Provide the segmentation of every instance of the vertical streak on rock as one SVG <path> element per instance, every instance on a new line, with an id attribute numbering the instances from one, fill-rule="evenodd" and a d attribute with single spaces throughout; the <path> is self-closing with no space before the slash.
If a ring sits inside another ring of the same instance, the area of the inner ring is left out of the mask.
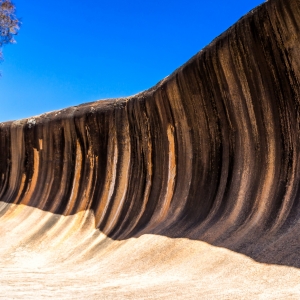
<path id="1" fill-rule="evenodd" d="M 48 210 L 54 213 L 58 212 L 63 213 L 69 199 L 64 195 L 70 195 L 74 176 L 75 167 L 77 142 L 73 143 L 70 126 L 66 126 L 70 123 L 65 121 L 65 125 L 61 128 L 61 124 L 53 124 L 53 122 L 48 122 L 43 127 L 41 133 L 45 141 L 43 144 L 43 150 L 41 151 L 41 165 L 43 178 L 41 178 L 41 192 L 43 198 L 39 199 L 38 206 L 41 209 Z M 60 155 L 57 155 L 58 150 Z"/>
<path id="2" fill-rule="evenodd" d="M 107 221 L 103 230 L 106 234 L 110 233 L 114 228 L 120 216 L 121 211 L 125 200 L 130 173 L 129 172 L 131 160 L 130 137 L 127 114 L 127 109 L 125 108 L 122 113 L 120 113 L 120 124 L 116 124 L 117 128 L 119 129 L 119 133 L 118 137 L 119 141 L 119 148 L 118 171 L 115 189 L 115 192 L 112 199 L 111 208 Z M 119 121 L 117 117 L 117 121 Z"/>
<path id="3" fill-rule="evenodd" d="M 153 171 L 152 152 L 151 127 L 151 123 L 147 114 L 146 101 L 148 100 L 143 99 L 138 102 L 134 102 L 133 99 L 127 105 L 129 128 L 131 155 L 131 160 L 129 172 L 126 198 L 119 218 L 118 223 L 115 227 L 115 232 L 112 236 L 120 238 L 126 238 L 127 236 L 134 235 L 133 231 L 138 231 L 138 224 L 145 213 L 147 213 L 147 206 L 151 192 Z"/>
<path id="4" fill-rule="evenodd" d="M 193 146 L 191 139 L 190 129 L 185 110 L 186 100 L 180 93 L 177 80 L 174 78 L 165 89 L 170 100 L 170 107 L 175 123 L 175 128 L 169 127 L 168 129 L 169 151 L 172 147 L 174 150 L 174 157 L 169 157 L 169 168 L 174 162 L 174 174 L 172 174 L 173 186 L 173 198 L 169 211 L 168 220 L 165 225 L 167 227 L 174 223 L 183 211 L 185 207 L 188 195 L 189 195 L 193 171 L 192 161 L 193 155 Z M 176 133 L 174 137 L 170 136 L 172 133 Z M 175 144 L 170 148 L 170 142 Z M 171 158 L 172 162 L 170 162 Z"/>
<path id="5" fill-rule="evenodd" d="M 251 220 L 248 224 L 249 229 L 255 226 L 264 224 L 266 220 L 266 217 L 270 208 L 271 202 L 272 192 L 274 189 L 272 184 L 275 180 L 274 181 L 275 171 L 275 158 L 276 152 L 275 147 L 276 147 L 275 143 L 276 139 L 274 139 L 274 124 L 272 120 L 272 115 L 270 107 L 269 108 L 266 104 L 265 109 L 265 114 L 267 137 L 267 148 L 265 153 L 266 155 L 266 163 L 263 183 L 260 190 L 259 197 L 260 201 L 258 201 L 253 215 Z"/>
<path id="6" fill-rule="evenodd" d="M 11 124 L 11 143 L 10 147 L 11 153 L 11 170 L 10 174 L 9 185 L 7 193 L 4 197 L 3 201 L 16 203 L 17 199 L 15 197 L 15 193 L 19 194 L 20 186 L 20 181 L 22 181 L 23 174 L 24 152 L 24 140 L 23 127 L 18 121 Z M 22 189 L 26 187 L 23 184 Z"/>
<path id="7" fill-rule="evenodd" d="M 154 205 L 153 209 L 144 213 L 147 215 L 148 220 L 143 230 L 138 233 L 142 234 L 145 232 L 153 232 L 159 230 L 158 226 L 160 226 L 162 222 L 166 220 L 168 209 L 171 204 L 174 193 L 176 172 L 176 154 L 174 132 L 174 121 L 171 110 L 168 96 L 163 87 L 160 90 L 153 94 L 151 101 L 152 100 L 157 110 L 157 115 L 153 116 L 156 120 L 153 127 L 155 133 L 152 137 L 153 145 L 153 170 L 154 168 L 153 178 L 152 193 L 149 195 L 151 200 Z"/>
<path id="8" fill-rule="evenodd" d="M 260 92 L 260 103 L 262 115 L 261 117 L 263 129 L 260 138 L 261 155 L 260 160 L 260 174 L 261 179 L 258 188 L 257 195 L 250 214 L 248 214 L 248 219 L 240 235 L 247 235 L 256 230 L 257 237 L 260 235 L 257 233 L 262 231 L 269 220 L 271 210 L 274 205 L 276 197 L 276 191 L 280 168 L 278 164 L 281 148 L 279 135 L 276 129 L 278 126 L 278 108 L 275 104 L 280 95 L 277 95 L 271 87 L 278 84 L 276 77 L 276 66 L 272 64 L 272 58 L 278 54 L 272 49 L 266 49 L 264 43 L 260 42 L 261 50 L 264 57 L 263 65 L 258 67 L 257 77 L 258 83 L 257 88 Z M 267 19 L 263 19 L 261 24 L 260 24 L 262 32 L 272 31 L 268 28 L 269 24 Z M 263 75 L 267 72 L 271 75 L 267 78 Z M 268 35 L 263 37 L 269 39 Z M 259 68 L 261 68 L 261 72 L 259 72 Z"/>
<path id="9" fill-rule="evenodd" d="M 106 168 L 107 172 L 104 181 L 105 181 L 102 194 L 99 200 L 99 205 L 95 212 L 95 219 L 96 227 L 100 227 L 100 226 L 106 215 L 108 207 L 112 197 L 115 186 L 117 165 L 118 161 L 118 149 L 116 139 L 116 131 L 114 126 L 110 124 L 109 131 L 108 147 L 107 166 Z"/>
<path id="10" fill-rule="evenodd" d="M 76 159 L 74 169 L 75 167 L 75 172 L 70 198 L 68 201 L 66 208 L 64 212 L 65 215 L 69 215 L 73 209 L 74 205 L 75 205 L 76 199 L 78 195 L 79 186 L 80 182 L 81 171 L 82 167 L 82 153 L 79 141 L 77 139 L 76 154 Z"/>
<path id="11" fill-rule="evenodd" d="M 91 204 L 91 200 L 93 197 L 94 188 L 92 184 L 94 180 L 94 173 L 95 167 L 97 170 L 97 158 L 95 162 L 95 158 L 91 148 L 91 139 L 88 128 L 86 126 L 86 131 L 87 139 L 89 142 L 88 147 L 89 147 L 85 158 L 88 162 L 88 173 L 86 181 L 84 183 L 84 191 L 82 195 L 78 209 L 76 209 L 80 211 L 89 209 Z"/>
<path id="12" fill-rule="evenodd" d="M 223 215 L 219 226 L 222 226 L 218 231 L 218 236 L 224 235 L 226 231 L 234 226 L 238 226 L 241 220 L 241 218 L 249 200 L 249 194 L 252 177 L 251 175 L 253 166 L 253 140 L 251 137 L 251 132 L 250 119 L 247 104 L 251 99 L 246 93 L 246 86 L 240 80 L 239 76 L 243 72 L 238 60 L 239 55 L 235 55 L 238 51 L 237 45 L 234 42 L 233 45 L 225 45 L 222 49 L 218 48 L 218 53 L 222 54 L 223 59 L 219 61 L 224 73 L 228 88 L 228 94 L 231 100 L 230 107 L 229 109 L 234 117 L 238 130 L 236 134 L 235 145 L 235 163 L 233 172 L 234 176 L 232 180 L 232 184 L 226 210 Z M 239 74 L 235 73 L 238 68 Z M 246 78 L 243 82 L 247 82 Z"/>
<path id="13" fill-rule="evenodd" d="M 169 146 L 168 153 L 169 160 L 168 161 L 168 173 L 167 182 L 166 193 L 164 197 L 164 201 L 158 217 L 158 222 L 163 220 L 164 219 L 165 219 L 169 209 L 173 195 L 174 191 L 175 180 L 176 174 L 176 168 L 175 151 L 174 132 L 174 128 L 170 125 L 169 124 L 167 131 L 168 142 Z"/>
<path id="14" fill-rule="evenodd" d="M 20 186 L 18 194 L 15 199 L 15 203 L 19 203 L 20 202 L 21 194 L 23 193 L 26 181 L 26 174 L 23 174 L 22 177 Z"/>
<path id="15" fill-rule="evenodd" d="M 43 139 L 39 139 L 39 147 L 41 151 L 43 148 Z"/>
<path id="16" fill-rule="evenodd" d="M 11 133 L 10 135 L 11 130 L 10 127 L 6 126 L 2 123 L 0 123 L 0 147 L 1 151 L 0 160 L 0 199 L 2 199 L 2 197 L 5 193 L 9 185 L 9 180 L 11 169 L 11 160 L 10 162 L 11 154 Z"/>
<path id="17" fill-rule="evenodd" d="M 25 194 L 23 198 L 20 203 L 26 205 L 27 205 L 32 201 L 32 197 L 38 182 L 39 168 L 39 154 L 36 148 L 33 149 L 34 156 L 33 173 L 30 184 L 28 185 L 28 189 Z"/>

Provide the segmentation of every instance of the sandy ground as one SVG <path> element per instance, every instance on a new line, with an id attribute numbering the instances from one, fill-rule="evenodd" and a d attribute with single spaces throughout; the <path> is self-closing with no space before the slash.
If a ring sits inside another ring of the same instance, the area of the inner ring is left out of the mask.
<path id="1" fill-rule="evenodd" d="M 43 298 L 70 299 L 145 299 L 300 299 L 300 270 L 291 267 L 261 264 L 244 255 L 222 248 L 215 247 L 203 242 L 182 238 L 176 239 L 155 235 L 148 235 L 121 241 L 114 241 L 95 229 L 92 212 L 84 212 L 68 217 L 53 214 L 29 207 L 1 203 L 2 213 L 1 219 L 0 248 L 1 259 L 0 284 L 0 299 L 39 299 Z"/>

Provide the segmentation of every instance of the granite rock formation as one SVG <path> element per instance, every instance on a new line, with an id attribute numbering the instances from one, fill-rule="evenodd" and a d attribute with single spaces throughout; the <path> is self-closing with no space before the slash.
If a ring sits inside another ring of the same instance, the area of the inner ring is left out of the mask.
<path id="1" fill-rule="evenodd" d="M 208 252 L 216 246 L 235 255 L 243 255 L 259 263 L 282 265 L 281 277 L 292 273 L 299 282 L 300 252 L 300 6 L 300 0 L 271 0 L 253 10 L 172 74 L 150 89 L 131 97 L 88 103 L 26 119 L 0 124 L 0 223 L 4 229 L 7 247 L 1 248 L 6 266 L 12 260 L 11 255 L 21 247 L 29 247 L 32 253 L 44 253 L 39 248 L 47 239 L 47 251 L 52 254 L 61 242 L 68 250 L 60 261 L 68 260 L 68 255 L 82 261 L 108 254 L 115 262 L 133 254 L 136 246 L 140 250 L 136 260 L 140 262 L 141 276 L 156 266 L 171 265 L 170 272 L 177 273 L 173 263 L 180 259 L 183 269 L 182 259 L 195 251 L 194 243 L 205 243 Z M 154 259 L 156 251 L 173 254 L 168 258 Z M 196 260 L 186 263 L 186 271 L 193 263 L 197 265 Z M 151 237 L 157 241 L 147 244 L 146 237 Z M 187 252 L 178 243 L 183 240 L 186 246 Z M 124 245 L 124 253 L 114 245 Z M 243 268 L 237 262 L 235 269 Z M 175 294 L 171 291 L 164 298 Z M 198 295 L 195 286 L 193 296 Z M 185 286 L 178 283 L 179 290 Z M 147 246 L 152 252 L 147 254 Z M 174 255 L 174 251 L 183 254 Z M 206 272 L 213 276 L 211 270 Z"/>

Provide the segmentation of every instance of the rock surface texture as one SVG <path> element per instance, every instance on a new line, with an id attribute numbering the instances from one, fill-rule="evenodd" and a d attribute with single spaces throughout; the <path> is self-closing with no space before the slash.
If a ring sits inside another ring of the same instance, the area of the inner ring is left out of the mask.
<path id="1" fill-rule="evenodd" d="M 300 0 L 270 0 L 249 13 L 171 75 L 149 90 L 128 98 L 93 102 L 27 119 L 12 122 L 0 123 L 0 283 L 1 297 L 19 299 L 55 297 L 61 299 L 181 299 L 299 299 L 300 293 Z"/>

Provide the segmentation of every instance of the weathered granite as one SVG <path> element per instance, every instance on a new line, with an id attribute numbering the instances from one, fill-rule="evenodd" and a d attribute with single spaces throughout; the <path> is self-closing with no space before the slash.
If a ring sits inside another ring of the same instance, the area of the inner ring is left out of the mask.
<path id="1" fill-rule="evenodd" d="M 184 238 L 226 248 L 246 255 L 260 262 L 300 267 L 298 251 L 300 244 L 300 80 L 300 0 L 271 0 L 253 10 L 172 74 L 149 90 L 127 98 L 99 101 L 84 104 L 22 120 L 0 124 L 0 200 L 4 203 L 0 215 L 6 217 L 13 204 L 27 206 L 60 216 L 71 217 L 89 210 L 94 216 L 93 227 L 112 240 L 119 241 L 150 234 L 174 238 Z M 52 225 L 38 229 L 41 240 Z M 84 218 L 80 226 L 85 226 Z"/>

